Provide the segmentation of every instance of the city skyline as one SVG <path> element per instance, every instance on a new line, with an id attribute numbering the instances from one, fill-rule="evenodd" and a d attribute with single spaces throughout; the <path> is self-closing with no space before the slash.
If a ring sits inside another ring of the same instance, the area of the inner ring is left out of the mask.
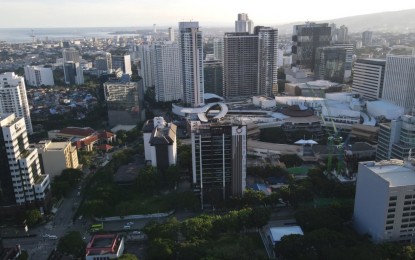
<path id="1" fill-rule="evenodd" d="M 18 10 L 20 14 L 24 14 L 24 18 L 13 12 L 6 12 L 0 18 L 0 28 L 48 28 L 71 27 L 119 27 L 132 26 L 149 27 L 155 24 L 159 26 L 177 26 L 178 22 L 192 20 L 199 21 L 202 26 L 233 26 L 237 13 L 248 13 L 255 25 L 275 25 L 295 22 L 316 21 L 327 20 L 351 16 L 391 11 L 396 11 L 415 8 L 415 3 L 404 0 L 396 0 L 392 6 L 386 2 L 382 2 L 375 4 L 353 0 L 341 8 L 335 5 L 329 4 L 325 0 L 307 1 L 302 0 L 296 1 L 296 6 L 301 6 L 293 12 L 288 11 L 289 6 L 276 6 L 275 2 L 266 0 L 260 5 L 256 5 L 249 1 L 238 1 L 236 5 L 234 1 L 196 1 L 184 0 L 174 1 L 158 0 L 147 2 L 128 0 L 121 0 L 116 2 L 107 0 L 94 0 L 84 1 L 78 0 L 70 1 L 66 0 L 62 1 L 42 0 L 44 1 L 22 0 L 18 1 L 2 0 L 3 10 Z M 263 6 L 275 7 L 275 11 L 269 11 L 273 8 L 264 10 Z"/>

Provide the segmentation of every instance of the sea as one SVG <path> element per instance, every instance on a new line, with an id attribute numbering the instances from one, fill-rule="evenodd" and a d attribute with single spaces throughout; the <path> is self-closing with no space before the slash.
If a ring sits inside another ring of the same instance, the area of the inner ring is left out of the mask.
<path id="1" fill-rule="evenodd" d="M 110 38 L 118 35 L 123 36 L 138 36 L 139 34 L 151 31 L 151 28 L 123 27 L 94 27 L 88 28 L 83 28 L 15 28 L 0 28 L 0 42 L 2 41 L 10 43 L 23 43 L 32 41 L 32 35 L 34 35 L 37 40 L 59 40 L 78 39 L 95 37 L 100 38 Z"/>

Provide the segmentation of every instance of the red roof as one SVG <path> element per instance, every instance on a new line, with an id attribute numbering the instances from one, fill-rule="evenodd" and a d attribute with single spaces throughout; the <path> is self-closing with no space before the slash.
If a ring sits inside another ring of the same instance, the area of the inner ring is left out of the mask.
<path id="1" fill-rule="evenodd" d="M 103 145 L 99 145 L 97 148 L 100 150 L 104 151 L 108 151 L 113 148 L 113 146 L 106 144 L 101 144 Z"/>
<path id="2" fill-rule="evenodd" d="M 67 127 L 60 130 L 60 133 L 69 135 L 80 136 L 86 137 L 91 135 L 96 132 L 95 130 L 89 127 L 83 127 L 85 128 L 77 127 Z"/>
<path id="3" fill-rule="evenodd" d="M 98 140 L 98 136 L 94 135 L 87 137 L 83 139 L 77 141 L 73 143 L 76 147 L 77 149 L 82 148 L 89 145 L 94 142 Z"/>
<path id="4" fill-rule="evenodd" d="M 99 132 L 99 138 L 102 139 L 106 139 L 110 138 L 114 136 L 114 134 L 110 132 L 104 130 L 104 131 Z"/>

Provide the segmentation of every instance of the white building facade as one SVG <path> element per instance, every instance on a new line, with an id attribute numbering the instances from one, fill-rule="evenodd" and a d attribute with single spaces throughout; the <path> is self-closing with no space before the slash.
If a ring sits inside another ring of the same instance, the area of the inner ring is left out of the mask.
<path id="1" fill-rule="evenodd" d="M 146 44 L 142 45 L 137 46 L 137 48 L 139 60 L 138 72 L 139 76 L 143 78 L 143 84 L 144 90 L 145 90 L 150 87 L 154 87 L 155 85 L 154 74 L 154 45 Z"/>
<path id="2" fill-rule="evenodd" d="M 358 59 L 354 65 L 354 71 L 353 78 L 352 91 L 359 93 L 362 97 L 371 100 L 376 100 L 382 98 L 382 94 L 384 81 L 386 60 L 368 59 Z"/>
<path id="3" fill-rule="evenodd" d="M 387 58 L 386 63 L 384 83 L 382 97 L 385 100 L 390 101 L 404 108 L 405 112 L 409 112 L 414 111 L 415 101 L 415 75 L 414 71 L 415 63 L 415 56 L 400 56 L 389 55 Z"/>
<path id="4" fill-rule="evenodd" d="M 12 114 L 0 114 L 0 124 L 1 136 L 0 145 L 5 147 L 4 152 L 0 152 L 2 180 L 0 185 L 3 192 L 2 199 L 9 197 L 9 203 L 20 205 L 33 203 L 44 200 L 50 188 L 49 176 L 42 173 L 37 150 L 29 147 L 25 122 L 23 118 L 19 118 Z M 8 184 L 13 185 L 8 187 Z"/>
<path id="5" fill-rule="evenodd" d="M 53 72 L 51 68 L 45 68 L 41 66 L 25 66 L 24 69 L 25 78 L 28 85 L 31 86 L 39 87 L 43 85 L 46 86 L 53 86 L 54 84 Z"/>
<path id="6" fill-rule="evenodd" d="M 183 98 L 183 87 L 181 70 L 180 63 L 180 59 L 179 46 L 172 42 L 161 43 L 155 44 L 154 49 L 154 71 L 156 99 L 158 101 L 164 101 L 162 102 L 178 100 Z"/>
<path id="7" fill-rule="evenodd" d="M 357 231 L 362 234 L 369 234 L 374 242 L 400 241 L 406 243 L 415 243 L 415 172 L 411 162 L 406 162 L 399 160 L 375 162 L 360 162 L 357 178 L 353 222 Z"/>
<path id="8" fill-rule="evenodd" d="M 30 111 L 26 91 L 25 82 L 23 77 L 17 75 L 12 72 L 7 72 L 0 75 L 0 113 L 15 113 L 16 117 L 23 117 L 26 125 L 26 128 L 29 134 L 33 134 L 32 121 L 31 123 Z"/>
<path id="9" fill-rule="evenodd" d="M 203 35 L 201 31 L 199 31 L 199 22 L 179 22 L 179 45 L 182 70 L 183 92 L 183 102 L 193 107 L 198 107 L 204 104 L 204 81 L 203 58 Z"/>

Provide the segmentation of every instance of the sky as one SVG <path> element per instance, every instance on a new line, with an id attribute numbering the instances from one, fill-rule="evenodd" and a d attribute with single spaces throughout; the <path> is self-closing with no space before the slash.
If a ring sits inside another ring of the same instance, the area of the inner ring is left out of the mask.
<path id="1" fill-rule="evenodd" d="M 149 27 L 155 24 L 162 26 L 176 27 L 179 21 L 199 21 L 200 26 L 211 27 L 233 27 L 238 13 L 248 13 L 249 17 L 257 25 L 271 26 L 285 23 L 327 20 L 356 15 L 410 9 L 415 8 L 415 1 L 411 0 L 378 1 L 356 0 L 341 1 L 327 0 L 297 0 L 291 1 L 267 0 L 145 0 L 0 0 L 0 28 L 39 28 L 74 27 Z"/>

